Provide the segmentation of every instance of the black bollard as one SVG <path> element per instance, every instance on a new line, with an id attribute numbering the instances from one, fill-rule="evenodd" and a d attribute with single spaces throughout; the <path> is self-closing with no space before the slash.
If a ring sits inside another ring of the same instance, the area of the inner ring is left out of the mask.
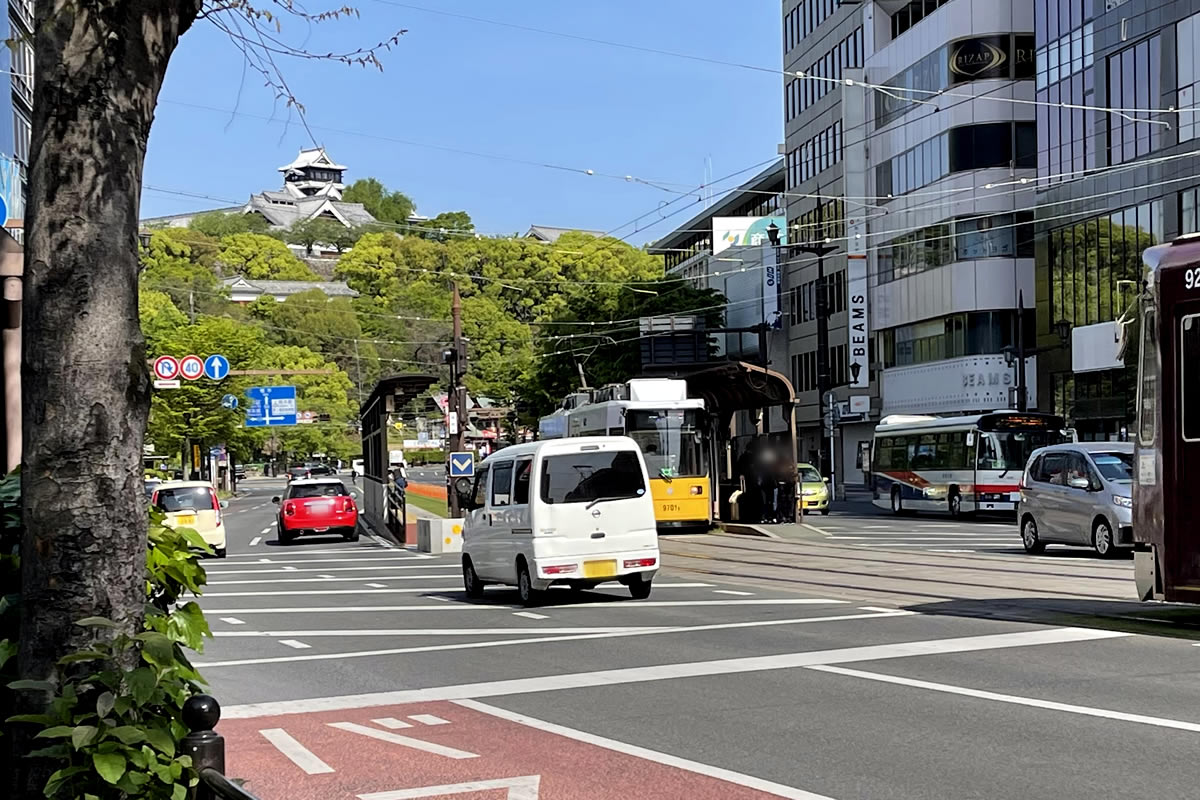
<path id="1" fill-rule="evenodd" d="M 216 699 L 208 695 L 199 694 L 190 698 L 185 702 L 182 715 L 184 723 L 190 731 L 184 738 L 182 744 L 182 754 L 191 756 L 194 770 L 198 773 L 209 768 L 223 775 L 225 770 L 224 739 L 214 730 L 220 718 L 220 706 Z M 195 800 L 215 800 L 218 796 L 202 779 L 196 789 Z"/>

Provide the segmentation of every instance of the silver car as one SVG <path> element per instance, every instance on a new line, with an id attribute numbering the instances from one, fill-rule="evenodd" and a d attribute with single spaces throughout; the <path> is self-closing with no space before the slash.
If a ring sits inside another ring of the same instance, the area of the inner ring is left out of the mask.
<path id="1" fill-rule="evenodd" d="M 1031 455 L 1021 481 L 1018 521 L 1025 551 L 1040 554 L 1049 543 L 1088 546 L 1107 558 L 1133 545 L 1132 526 L 1132 472 L 1134 445 L 1129 442 L 1088 442 L 1056 445 L 1035 450 Z"/>

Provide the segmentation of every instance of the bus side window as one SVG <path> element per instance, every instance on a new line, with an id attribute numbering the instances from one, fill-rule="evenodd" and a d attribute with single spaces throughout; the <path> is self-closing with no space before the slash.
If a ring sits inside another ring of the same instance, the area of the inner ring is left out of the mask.
<path id="1" fill-rule="evenodd" d="M 1200 441 L 1200 369 L 1196 366 L 1200 358 L 1200 314 L 1193 314 L 1184 317 L 1181 321 L 1180 352 L 1181 373 L 1180 378 L 1180 405 L 1182 438 L 1186 441 Z"/>

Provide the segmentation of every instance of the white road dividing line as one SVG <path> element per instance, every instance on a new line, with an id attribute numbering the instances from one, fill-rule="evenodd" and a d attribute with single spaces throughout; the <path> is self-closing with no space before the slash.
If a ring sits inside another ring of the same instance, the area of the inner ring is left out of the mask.
<path id="1" fill-rule="evenodd" d="M 559 725 L 468 699 L 453 701 L 458 705 L 491 716 L 566 738 L 626 755 L 705 776 L 789 800 L 831 800 L 831 798 L 748 775 L 682 758 L 666 753 L 652 750 Z"/>
<path id="2" fill-rule="evenodd" d="M 218 638 L 257 638 L 368 637 L 418 637 L 535 635 L 542 636 L 550 634 L 617 633 L 639 631 L 666 631 L 672 628 L 660 626 L 589 627 L 565 627 L 545 628 L 541 627 L 473 628 L 390 629 L 269 631 L 224 631 L 217 634 Z M 894 609 L 874 609 L 894 614 Z"/>
<path id="3" fill-rule="evenodd" d="M 329 613 L 386 611 L 390 612 L 463 611 L 513 610 L 513 605 L 462 603 L 456 603 L 449 597 L 433 596 L 428 599 L 453 603 L 448 606 L 418 605 L 379 606 L 284 607 L 221 609 L 205 609 L 205 614 L 240 614 L 245 615 L 271 613 Z M 793 599 L 711 600 L 668 601 L 639 601 L 633 606 L 638 609 L 653 608 L 759 605 L 845 605 L 849 601 L 819 598 L 799 598 Z M 558 612 L 601 607 L 612 607 L 615 601 L 579 603 L 555 607 Z"/>
<path id="4" fill-rule="evenodd" d="M 416 715 L 409 715 L 408 719 L 412 720 L 424 725 L 431 726 L 437 726 L 450 724 L 450 721 L 441 718 L 431 714 L 418 714 Z"/>
<path id="5" fill-rule="evenodd" d="M 1017 696 L 883 674 L 823 665 L 813 665 L 806 668 L 812 670 L 957 695 L 1042 709 L 1194 732 L 1200 732 L 1200 723 L 1144 715 Z"/>
<path id="6" fill-rule="evenodd" d="M 433 743 L 367 727 L 359 724 L 347 722 L 328 723 L 329 727 L 349 732 L 453 759 L 459 760 L 477 758 L 477 754 Z"/>
<path id="7" fill-rule="evenodd" d="M 721 590 L 713 590 L 713 593 L 718 594 L 736 596 L 751 596 L 754 594 L 750 592 L 732 590 Z"/>
<path id="8" fill-rule="evenodd" d="M 282 728 L 260 730 L 259 733 L 271 743 L 281 753 L 307 774 L 318 774 L 333 773 L 335 770 L 306 748 Z"/>
<path id="9" fill-rule="evenodd" d="M 440 574 L 393 576 L 351 576 L 340 577 L 330 574 L 321 574 L 315 577 L 271 579 L 221 580 L 208 580 L 207 587 L 215 587 L 244 584 L 313 583 L 362 581 L 364 577 L 369 577 L 375 581 L 396 581 L 443 580 L 461 577 L 458 573 L 444 573 Z M 380 588 L 386 588 L 383 584 L 379 584 Z"/>
<path id="10" fill-rule="evenodd" d="M 384 728 L 395 730 L 409 728 L 413 727 L 410 723 L 390 717 L 371 719 L 372 723 Z"/>
<path id="11" fill-rule="evenodd" d="M 935 549 L 928 552 L 955 554 L 964 554 L 975 553 L 976 551 L 968 549 Z"/>
<path id="12" fill-rule="evenodd" d="M 421 702 L 448 701 L 540 693 L 554 691 L 688 678 L 772 671 L 826 665 L 1006 649 L 1022 647 L 1092 641 L 1128 637 L 1127 633 L 1081 628 L 1043 628 L 1034 631 L 915 641 L 824 650 L 580 672 L 416 689 L 257 703 L 231 706 L 223 710 L 223 719 L 249 718 L 300 713 L 309 713 Z M 878 620 L 894 615 L 879 615 Z"/>
<path id="13" fill-rule="evenodd" d="M 300 549 L 294 555 L 302 555 L 357 554 L 371 558 L 373 554 L 380 554 L 376 557 L 383 558 L 390 557 L 386 548 L 381 548 L 368 544 L 360 544 L 353 547 L 344 548 L 338 547 L 334 548 Z M 249 554 L 237 554 L 228 556 L 230 559 L 248 557 Z M 356 560 L 354 559 L 331 559 L 335 560 Z"/>
<path id="14" fill-rule="evenodd" d="M 776 620 L 762 620 L 616 632 L 593 633 L 559 636 L 548 636 L 490 641 L 435 645 L 377 650 L 314 654 L 298 656 L 270 657 L 198 663 L 197 667 L 206 669 L 222 667 L 302 661 L 330 660 L 460 650 L 486 649 L 505 646 L 630 637 L 677 633 L 692 633 L 702 631 L 767 627 L 855 620 L 890 619 L 912 616 L 914 612 L 896 611 L 897 612 L 844 615 L 824 617 L 810 617 Z"/>
<path id="15" fill-rule="evenodd" d="M 261 541 L 261 536 L 256 536 L 249 542 L 249 546 L 254 546 L 258 545 Z"/>
<path id="16" fill-rule="evenodd" d="M 221 617 L 220 620 L 221 621 L 231 625 L 242 625 L 246 623 L 244 621 L 235 617 Z"/>
<path id="17" fill-rule="evenodd" d="M 261 558 L 257 561 L 279 565 L 288 564 L 315 564 L 338 563 L 357 564 L 396 561 L 411 561 L 418 560 L 418 554 L 411 554 L 399 556 L 385 555 L 374 556 L 364 554 L 359 558 L 328 558 L 284 560 Z M 230 562 L 225 566 L 241 566 L 236 562 Z M 365 552 L 387 552 L 382 550 Z M 315 554 L 321 551 L 307 551 Z M 251 554 L 240 554 L 244 557 Z M 351 551 L 334 551 L 338 552 L 353 552 Z M 230 559 L 237 556 L 231 555 Z"/>
<path id="18" fill-rule="evenodd" d="M 259 532 L 264 535 L 268 534 L 271 530 L 271 526 L 268 526 L 263 529 Z"/>
<path id="19" fill-rule="evenodd" d="M 296 569 L 295 567 L 285 566 L 281 568 L 285 571 L 291 571 Z"/>
<path id="20" fill-rule="evenodd" d="M 935 543 L 925 542 L 916 542 L 909 540 L 910 541 L 875 543 L 864 543 L 866 542 L 855 543 L 854 546 L 862 547 L 901 548 L 923 548 L 927 549 L 935 545 Z M 993 547 L 1011 545 L 1019 546 L 1020 542 L 1016 537 L 1000 540 L 984 542 L 978 541 L 969 542 L 972 546 L 981 547 Z"/>
<path id="21" fill-rule="evenodd" d="M 294 639 L 281 639 L 279 643 L 294 649 L 311 649 L 311 645 L 305 643 Z"/>
<path id="22" fill-rule="evenodd" d="M 841 540 L 863 540 L 888 541 L 888 537 L 894 537 L 911 541 L 945 541 L 949 539 L 965 539 L 1010 540 L 1015 539 L 1019 541 L 1019 535 L 1014 531 L 1011 535 L 998 533 L 988 534 L 973 534 L 949 533 L 940 536 L 927 533 L 883 533 L 868 535 L 852 535 L 848 536 L 838 535 L 833 538 Z"/>
<path id="23" fill-rule="evenodd" d="M 440 565 L 420 564 L 395 565 L 391 564 L 376 566 L 344 567 L 330 567 L 298 568 L 290 571 L 302 573 L 313 573 L 359 571 L 406 570 L 421 570 L 438 569 Z M 206 570 L 208 577 L 219 576 L 232 576 L 252 574 L 278 574 L 283 568 L 259 569 L 260 563 L 246 565 L 256 567 L 252 569 L 220 569 Z"/>
<path id="24" fill-rule="evenodd" d="M 548 619 L 549 616 L 527 611 L 523 611 L 519 612 L 515 612 L 513 615 L 530 619 L 539 620 Z"/>
<path id="25" fill-rule="evenodd" d="M 355 589 L 313 590 L 246 592 L 206 592 L 204 598 L 231 597 L 298 596 L 332 595 L 415 594 L 434 592 L 443 592 L 462 591 L 462 585 L 452 586 L 411 588 Z M 654 589 L 707 588 L 713 586 L 707 583 L 662 583 L 654 582 Z M 616 589 L 620 585 L 613 583 L 600 585 Z"/>
<path id="26" fill-rule="evenodd" d="M 367 583 L 363 584 L 371 588 L 386 588 L 386 584 L 374 583 Z"/>

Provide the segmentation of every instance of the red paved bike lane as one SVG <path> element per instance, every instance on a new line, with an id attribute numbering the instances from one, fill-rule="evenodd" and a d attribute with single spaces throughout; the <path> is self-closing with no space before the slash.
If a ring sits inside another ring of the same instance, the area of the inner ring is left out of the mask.
<path id="1" fill-rule="evenodd" d="M 247 788 L 262 800 L 349 800 L 366 796 L 371 800 L 406 800 L 410 798 L 460 798 L 464 800 L 624 800 L 631 798 L 750 800 L 785 797 L 801 800 L 828 800 L 809 793 L 530 719 L 484 705 L 437 702 L 221 721 L 217 730 L 226 738 L 227 774 L 247 781 Z"/>

